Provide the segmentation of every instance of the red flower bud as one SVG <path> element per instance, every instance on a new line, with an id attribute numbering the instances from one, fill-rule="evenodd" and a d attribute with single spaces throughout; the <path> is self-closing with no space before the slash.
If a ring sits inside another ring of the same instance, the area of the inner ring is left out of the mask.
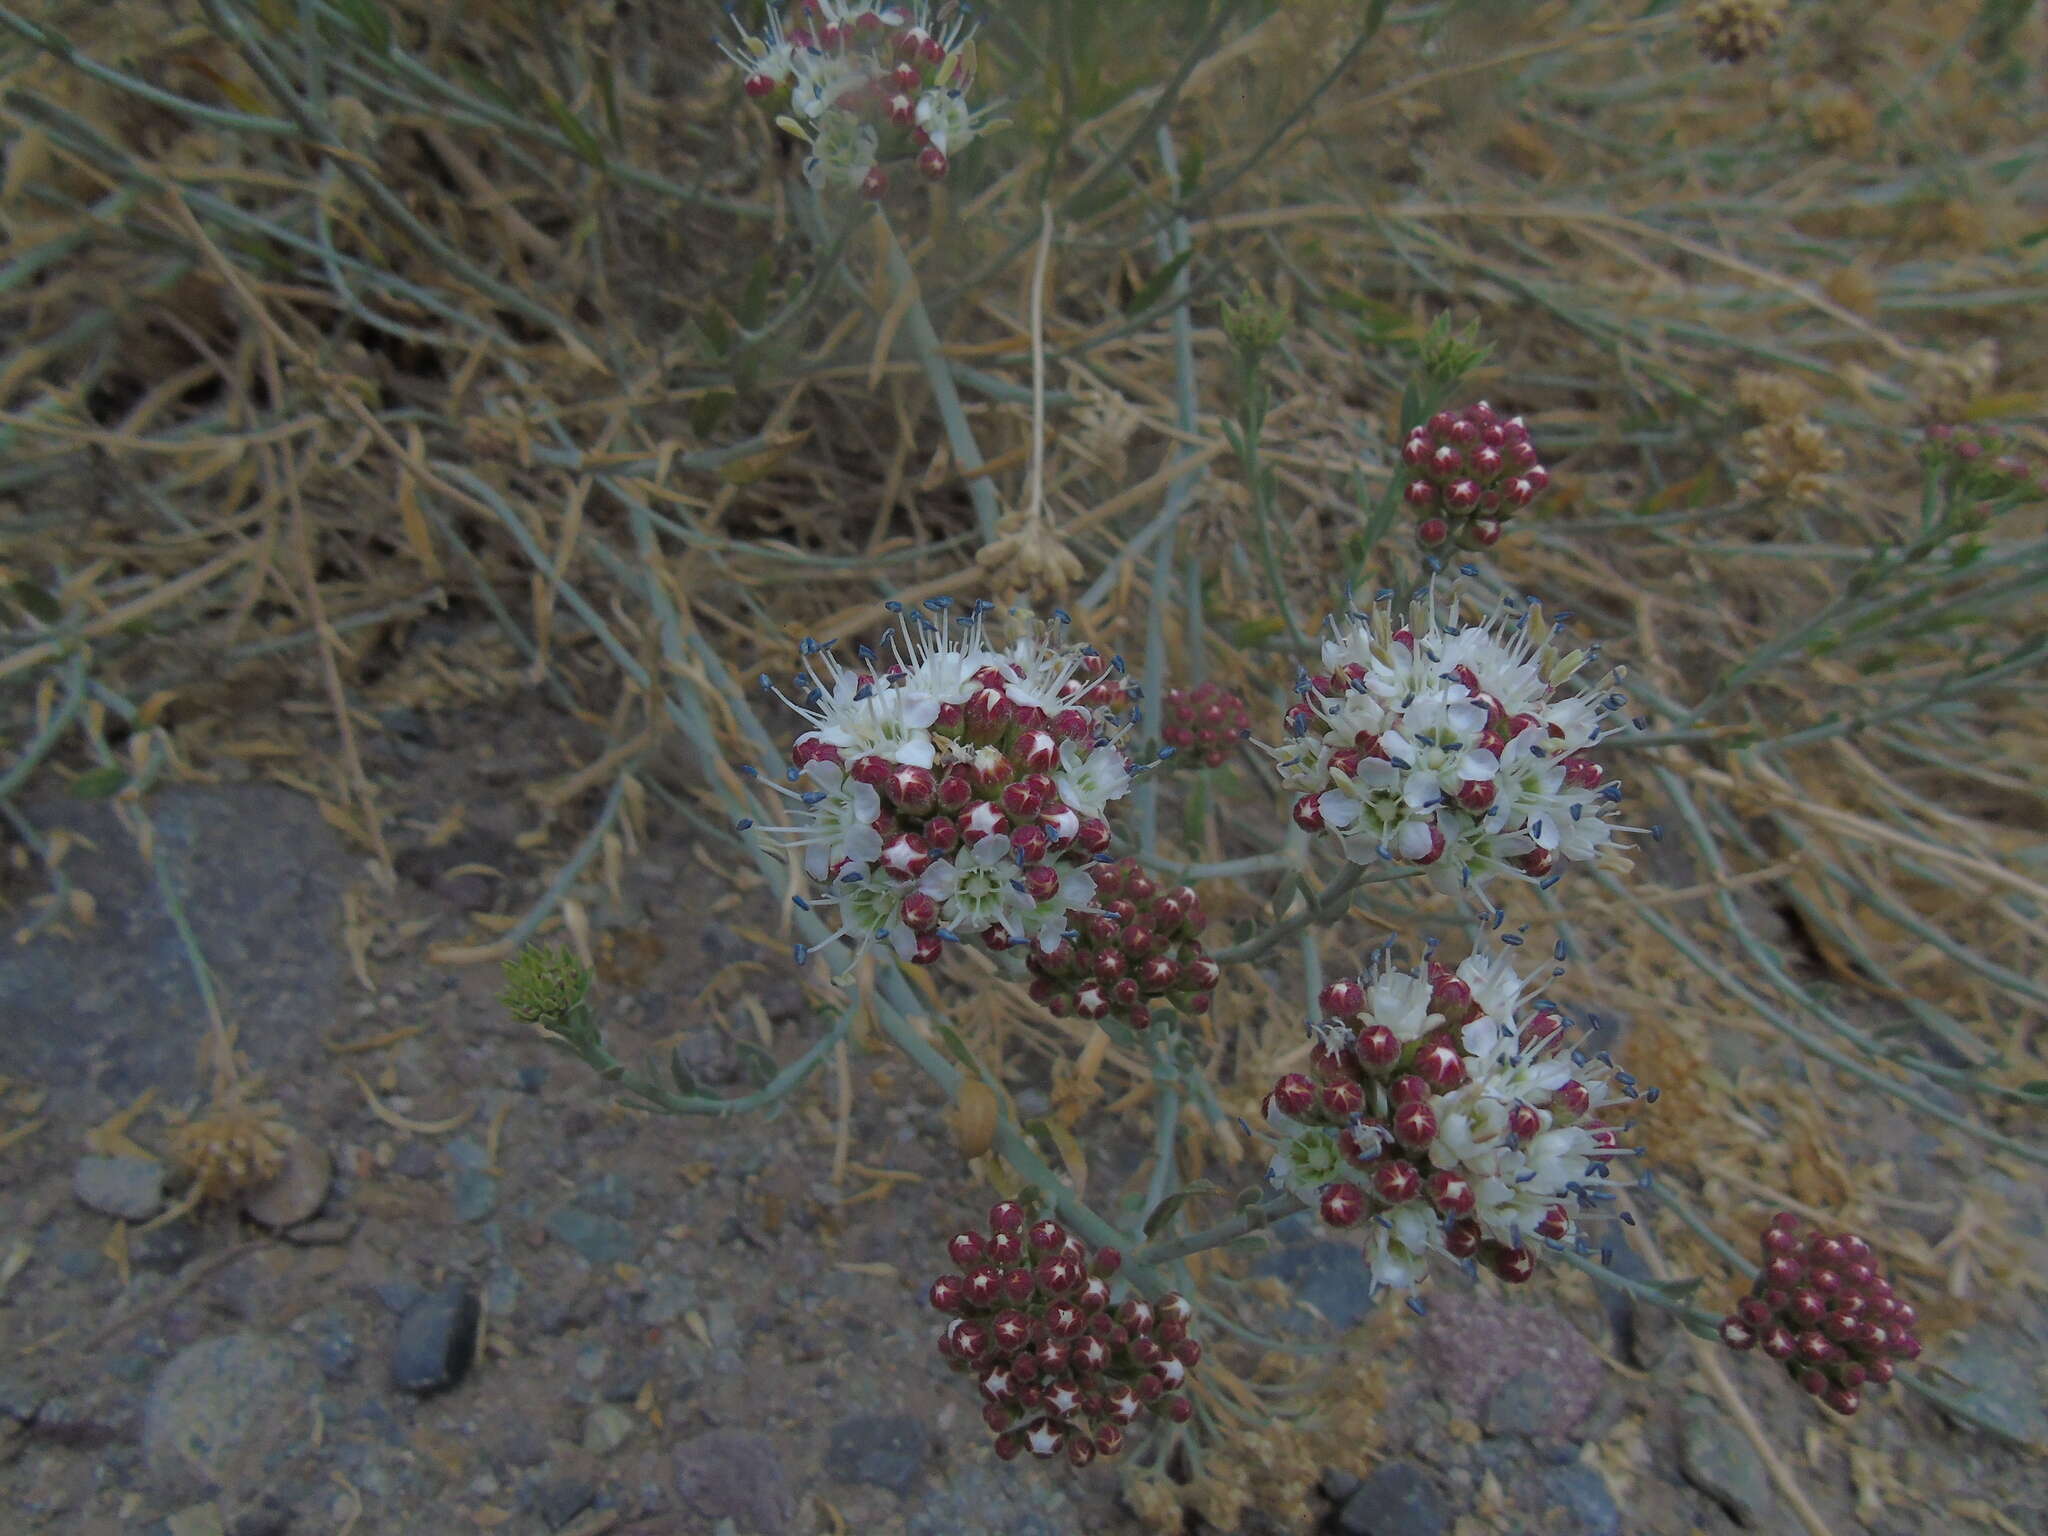
<path id="1" fill-rule="evenodd" d="M 1442 1214 L 1453 1217 L 1466 1217 L 1476 1208 L 1476 1195 L 1465 1176 L 1455 1171 L 1440 1169 L 1431 1175 L 1426 1185 L 1426 1192 L 1432 1206 Z"/>
<path id="2" fill-rule="evenodd" d="M 1347 1077 L 1323 1083 L 1319 1096 L 1322 1107 L 1328 1115 L 1341 1120 L 1363 1109 L 1365 1101 L 1364 1090 L 1358 1082 Z"/>
<path id="3" fill-rule="evenodd" d="M 1353 1043 L 1353 1054 L 1362 1067 L 1371 1072 L 1383 1071 L 1398 1060 L 1402 1052 L 1402 1043 L 1386 1024 L 1372 1023 L 1359 1030 Z"/>
<path id="4" fill-rule="evenodd" d="M 1526 1283 L 1533 1275 L 1535 1266 L 1533 1257 L 1527 1249 L 1518 1247 L 1502 1247 L 1495 1250 L 1491 1260 L 1495 1273 L 1503 1280 L 1512 1284 Z"/>
<path id="5" fill-rule="evenodd" d="M 1328 1017 L 1346 1019 L 1363 1013 L 1366 1003 L 1365 990 L 1359 980 L 1349 978 L 1328 983 L 1320 991 L 1318 1001 L 1323 1014 Z"/>
<path id="6" fill-rule="evenodd" d="M 1354 1185 L 1344 1182 L 1337 1182 L 1324 1186 L 1320 1194 L 1319 1209 L 1323 1221 L 1332 1227 L 1345 1228 L 1355 1225 L 1365 1214 L 1365 1202 L 1362 1192 Z"/>
<path id="7" fill-rule="evenodd" d="M 1418 1054 L 1414 1063 L 1416 1072 L 1433 1088 L 1440 1091 L 1447 1091 L 1461 1085 L 1467 1079 L 1464 1059 L 1454 1047 L 1444 1041 L 1425 1046 Z"/>
<path id="8" fill-rule="evenodd" d="M 1405 1148 L 1417 1150 L 1427 1147 L 1436 1137 L 1438 1126 L 1436 1114 L 1428 1102 L 1412 1102 L 1400 1106 L 1395 1112 L 1392 1122 L 1395 1135 Z"/>
<path id="9" fill-rule="evenodd" d="M 1317 1088 L 1315 1083 L 1304 1074 L 1289 1073 L 1278 1080 L 1272 1094 L 1273 1103 L 1286 1115 L 1295 1119 L 1303 1118 L 1312 1112 L 1317 1102 Z"/>
<path id="10" fill-rule="evenodd" d="M 1399 1205 L 1419 1197 L 1422 1192 L 1422 1181 L 1414 1165 L 1403 1159 L 1381 1159 L 1372 1167 L 1371 1176 L 1374 1192 L 1384 1204 Z"/>

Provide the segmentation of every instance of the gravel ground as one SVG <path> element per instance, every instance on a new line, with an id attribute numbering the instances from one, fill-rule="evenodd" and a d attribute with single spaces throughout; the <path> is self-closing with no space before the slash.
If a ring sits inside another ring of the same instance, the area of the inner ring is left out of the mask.
<path id="1" fill-rule="evenodd" d="M 160 1167 L 98 1160 L 164 1152 L 164 1111 L 194 1104 L 205 1016 L 163 896 L 105 807 L 64 803 L 34 813 L 94 841 L 66 867 L 99 901 L 95 928 L 0 954 L 0 1012 L 8 1021 L 0 1138 L 0 1529 L 90 1536 L 502 1531 L 667 1536 L 833 1532 L 953 1536 L 1139 1532 L 1114 1473 L 996 1464 L 971 1399 L 934 1356 L 921 1294 L 945 1238 L 990 1198 L 965 1173 L 935 1092 L 881 1051 L 854 1052 L 853 1163 L 903 1176 L 830 1187 L 829 1091 L 810 1090 L 774 1121 L 655 1121 L 618 1112 L 592 1077 L 503 1016 L 495 967 L 432 967 L 424 948 L 465 935 L 469 909 L 521 910 L 542 868 L 515 844 L 518 808 L 473 812 L 459 835 L 433 848 L 424 834 L 457 802 L 504 805 L 534 737 L 457 722 L 439 733 L 386 734 L 372 768 L 403 791 L 400 888 L 384 895 L 310 802 L 281 788 L 235 784 L 167 790 L 149 809 L 262 1098 L 333 1165 L 313 1215 L 277 1234 L 230 1210 L 207 1210 L 143 1231 L 134 1220 L 166 1199 Z M 1568 1280 L 1509 1295 L 1442 1284 L 1426 1319 L 1368 1309 L 1355 1272 L 1290 1234 L 1258 1267 L 1292 1296 L 1359 1327 L 1342 1369 L 1372 1374 L 1383 1410 L 1333 1427 L 1337 1447 L 1308 1505 L 1326 1527 L 1365 1536 L 1799 1531 L 1799 1521 L 1674 1327 Z M 1773 1449 L 1832 1532 L 2048 1531 L 2048 1477 L 2039 1458 L 1894 1395 L 1838 1426 L 1755 1360 L 1726 1361 Z M 679 840 L 633 861 L 622 908 L 606 903 L 607 1015 L 621 1056 L 677 1040 L 706 1083 L 740 1084 L 735 978 L 760 1006 L 777 1056 L 793 1056 L 809 1026 L 783 954 L 750 938 L 773 919 L 730 895 L 700 851 Z M 2039 1294 L 1994 1298 L 1936 1353 L 2018 1438 L 2044 1444 Z M 353 977 L 342 915 L 352 889 L 372 919 L 369 992 Z M 2022 1231 L 2041 1232 L 2039 1184 L 2006 1177 L 2005 1205 Z M 88 1134 L 153 1090 L 127 1131 Z M 1254 1507 L 1244 1532 L 1302 1529 Z"/>

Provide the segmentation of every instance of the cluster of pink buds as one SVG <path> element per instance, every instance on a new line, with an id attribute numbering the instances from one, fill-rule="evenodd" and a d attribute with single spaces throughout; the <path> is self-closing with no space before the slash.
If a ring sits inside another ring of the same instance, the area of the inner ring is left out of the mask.
<path id="1" fill-rule="evenodd" d="M 762 34 L 740 28 L 739 44 L 720 45 L 741 71 L 746 95 L 776 113 L 777 127 L 811 147 L 804 170 L 814 188 L 851 188 L 870 198 L 881 198 L 889 188 L 888 164 L 911 158 L 926 179 L 943 180 L 960 149 L 994 125 L 965 103 L 974 78 L 973 26 L 956 0 L 865 3 L 861 0 L 798 0 L 781 11 L 771 7 Z"/>
<path id="2" fill-rule="evenodd" d="M 1627 1155 L 1605 1113 L 1639 1092 L 1605 1052 L 1590 1054 L 1572 1042 L 1572 1026 L 1549 1004 L 1524 1005 L 1526 986 L 1505 951 L 1475 953 L 1453 970 L 1432 959 L 1422 973 L 1390 968 L 1328 984 L 1318 997 L 1325 1021 L 1312 1027 L 1310 1072 L 1282 1075 L 1262 1104 L 1266 1126 L 1280 1145 L 1268 1175 L 1319 1212 L 1324 1235 L 1359 1242 L 1377 1287 L 1411 1288 L 1424 1277 L 1429 1253 L 1486 1264 L 1506 1282 L 1525 1282 L 1534 1272 L 1536 1240 L 1586 1249 L 1578 1217 L 1598 1212 L 1611 1198 L 1603 1188 L 1610 1161 Z"/>
<path id="3" fill-rule="evenodd" d="M 1174 761 L 1210 767 L 1221 766 L 1239 740 L 1249 733 L 1250 719 L 1246 704 L 1240 695 L 1213 682 L 1204 682 L 1192 690 L 1170 689 L 1164 701 L 1162 739 L 1180 755 Z"/>
<path id="4" fill-rule="evenodd" d="M 1764 1230 L 1761 1241 L 1763 1263 L 1750 1292 L 1720 1326 L 1720 1339 L 1734 1350 L 1759 1349 L 1782 1364 L 1803 1389 L 1843 1416 L 1857 1412 L 1863 1389 L 1890 1382 L 1898 1363 L 1916 1360 L 1922 1347 L 1912 1331 L 1918 1315 L 1912 1304 L 1899 1300 L 1875 1263 L 1871 1245 L 1854 1234 L 1801 1233 L 1798 1217 L 1781 1211 Z"/>
<path id="5" fill-rule="evenodd" d="M 2037 472 L 2010 442 L 1967 425 L 1936 424 L 1927 430 L 1925 453 L 1929 462 L 1949 470 L 1964 493 L 1976 498 L 2021 503 L 2048 498 L 2048 471 Z"/>
<path id="6" fill-rule="evenodd" d="M 1050 954 L 1069 944 L 1081 919 L 1098 911 L 1093 869 L 1112 842 L 1105 810 L 1127 792 L 1134 770 L 1117 743 L 1125 725 L 1097 704 L 1093 652 L 1065 642 L 1056 626 L 1031 630 L 1005 649 L 992 645 L 985 631 L 986 602 L 957 624 L 948 599 L 932 599 L 919 608 L 890 603 L 899 621 L 880 654 L 862 644 L 853 667 L 842 666 L 831 647 L 806 640 L 794 694 L 776 693 L 812 726 L 796 742 L 786 785 L 773 785 L 797 812 L 789 823 L 757 830 L 803 858 L 808 875 L 827 893 L 798 904 L 836 906 L 843 917 L 837 934 L 861 950 L 880 940 L 913 964 L 935 962 L 948 940 L 976 940 L 997 952 L 1027 942 Z"/>
<path id="7" fill-rule="evenodd" d="M 975 1375 L 997 1455 L 1007 1461 L 1026 1450 L 1042 1460 L 1063 1456 L 1077 1468 L 1122 1451 L 1127 1427 L 1147 1412 L 1184 1424 L 1192 1415 L 1193 1405 L 1181 1391 L 1202 1350 L 1187 1330 L 1193 1310 L 1186 1298 L 1171 1292 L 1153 1302 L 1133 1293 L 1113 1305 L 1109 1283 L 1122 1263 L 1117 1249 L 1089 1249 L 1052 1219 L 1039 1218 L 1018 1202 L 1003 1201 L 990 1208 L 987 1232 L 965 1231 L 950 1239 L 948 1253 L 959 1272 L 942 1275 L 929 1287 L 930 1304 L 951 1316 L 937 1347 L 955 1371 Z"/>
<path id="8" fill-rule="evenodd" d="M 1403 499 L 1418 514 L 1417 537 L 1426 550 L 1439 553 L 1455 546 L 1475 550 L 1497 544 L 1512 514 L 1530 505 L 1550 483 L 1521 417 L 1503 419 L 1487 402 L 1481 401 L 1458 412 L 1443 410 L 1411 429 L 1400 453 L 1409 477 Z"/>
<path id="9" fill-rule="evenodd" d="M 1621 794 L 1592 753 L 1604 736 L 1624 727 L 1610 718 L 1627 705 L 1615 672 L 1588 687 L 1576 677 L 1595 651 L 1558 649 L 1563 619 L 1544 634 L 1535 607 L 1509 602 L 1480 623 L 1461 623 L 1455 602 L 1442 606 L 1432 590 L 1401 613 L 1385 594 L 1372 612 L 1331 621 L 1318 674 L 1303 673 L 1280 745 L 1268 747 L 1284 785 L 1297 794 L 1292 816 L 1304 830 L 1328 833 L 1353 864 L 1387 861 L 1428 866 L 1446 888 L 1477 887 L 1496 873 L 1553 881 L 1563 863 L 1592 860 L 1626 868 L 1614 831 L 1630 831 L 1607 820 Z"/>
<path id="10" fill-rule="evenodd" d="M 1074 934 L 1051 949 L 1034 948 L 1028 958 L 1031 997 L 1056 1015 L 1095 1020 L 1113 1016 L 1135 1029 L 1149 1028 L 1155 1008 L 1163 1003 L 1191 1016 L 1206 1013 L 1221 971 L 1198 939 L 1207 918 L 1192 887 L 1160 885 L 1132 859 L 1094 866 L 1095 912 L 1079 918 Z"/>

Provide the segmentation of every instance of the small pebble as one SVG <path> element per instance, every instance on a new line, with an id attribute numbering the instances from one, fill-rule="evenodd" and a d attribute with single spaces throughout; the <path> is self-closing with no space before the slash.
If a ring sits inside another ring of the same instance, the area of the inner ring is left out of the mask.
<path id="1" fill-rule="evenodd" d="M 242 1211 L 260 1225 L 275 1231 L 292 1227 L 315 1216 L 326 1198 L 333 1176 L 332 1158 L 323 1146 L 303 1136 L 294 1136 L 286 1147 L 283 1164 L 276 1176 L 243 1197 Z"/>
<path id="2" fill-rule="evenodd" d="M 417 1300 L 401 1319 L 393 1359 L 393 1382 L 399 1389 L 423 1395 L 449 1389 L 459 1384 L 468 1372 L 476 1344 L 481 1311 L 476 1296 L 459 1284 Z"/>
<path id="3" fill-rule="evenodd" d="M 73 1191 L 79 1202 L 92 1209 L 126 1221 L 141 1222 L 153 1217 L 163 1207 L 165 1171 L 163 1165 L 152 1158 L 83 1156 L 74 1168 Z"/>

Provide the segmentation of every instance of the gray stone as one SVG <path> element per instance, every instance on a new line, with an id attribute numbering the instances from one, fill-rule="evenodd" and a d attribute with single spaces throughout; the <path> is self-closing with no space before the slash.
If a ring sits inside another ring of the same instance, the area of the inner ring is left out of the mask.
<path id="1" fill-rule="evenodd" d="M 618 1219 L 571 1205 L 559 1208 L 547 1218 L 546 1227 L 552 1235 L 573 1249 L 593 1266 L 602 1267 L 632 1260 L 637 1252 L 637 1244 L 631 1229 Z"/>
<path id="2" fill-rule="evenodd" d="M 686 1278 L 665 1270 L 650 1280 L 646 1294 L 639 1304 L 642 1322 L 652 1325 L 663 1325 L 674 1322 L 695 1305 L 697 1298 L 694 1285 Z"/>
<path id="3" fill-rule="evenodd" d="M 428 1294 L 424 1289 L 410 1282 L 401 1280 L 375 1283 L 370 1289 L 379 1301 L 390 1311 L 402 1316 Z"/>
<path id="4" fill-rule="evenodd" d="M 1976 1325 L 1961 1346 L 1944 1351 L 1941 1370 L 1966 1386 L 1956 1397 L 1973 1415 L 2013 1440 L 2036 1447 L 2048 1443 L 2048 1413 L 2035 1378 L 2036 1363 L 2042 1358 L 2042 1347 L 2018 1331 L 1990 1324 Z M 1974 1428 L 1967 1419 L 1957 1421 Z"/>
<path id="5" fill-rule="evenodd" d="M 21 1377 L 0 1376 L 0 1419 L 25 1422 L 34 1418 L 47 1393 Z"/>
<path id="6" fill-rule="evenodd" d="M 150 1158 L 87 1155 L 74 1168 L 73 1193 L 80 1202 L 95 1211 L 127 1221 L 147 1221 L 163 1208 L 165 1173 L 162 1163 Z"/>
<path id="7" fill-rule="evenodd" d="M 767 1436 L 739 1429 L 717 1429 L 696 1436 L 676 1448 L 676 1484 L 684 1512 L 712 1521 L 727 1518 L 760 1536 L 785 1536 L 795 1518 L 797 1502 L 775 1442 Z"/>
<path id="8" fill-rule="evenodd" d="M 1546 1378 L 1552 1398 L 1540 1432 L 1568 1438 L 1584 1420 L 1596 1400 L 1605 1377 L 1604 1364 L 1580 1334 L 1562 1315 L 1541 1304 L 1503 1302 L 1481 1293 L 1440 1290 L 1432 1299 L 1420 1331 L 1420 1357 L 1444 1400 L 1465 1413 L 1474 1413 L 1518 1374 L 1533 1373 Z"/>
<path id="9" fill-rule="evenodd" d="M 467 1224 L 487 1219 L 496 1209 L 499 1196 L 499 1181 L 490 1175 L 465 1169 L 458 1169 L 454 1179 L 453 1202 L 456 1219 Z"/>
<path id="10" fill-rule="evenodd" d="M 146 1465 L 161 1490 L 172 1499 L 199 1499 L 215 1486 L 231 1493 L 253 1492 L 273 1482 L 276 1465 L 306 1434 L 308 1401 L 319 1379 L 310 1362 L 285 1340 L 255 1332 L 242 1332 L 194 1343 L 171 1360 L 159 1375 L 144 1410 L 143 1443 Z"/>
<path id="11" fill-rule="evenodd" d="M 620 1447 L 633 1433 L 639 1422 L 632 1413 L 610 1403 L 594 1406 L 584 1418 L 581 1442 L 584 1449 L 596 1455 L 608 1455 Z"/>
<path id="12" fill-rule="evenodd" d="M 1480 1418 L 1481 1427 L 1489 1435 L 1519 1435 L 1532 1436 L 1555 1432 L 1556 1389 L 1549 1374 L 1534 1369 L 1517 1372 L 1487 1396 Z"/>
<path id="13" fill-rule="evenodd" d="M 1337 1529 L 1347 1536 L 1441 1536 L 1450 1528 L 1450 1515 L 1442 1497 L 1421 1467 L 1406 1461 L 1391 1461 L 1376 1468 L 1347 1500 L 1337 1516 Z"/>
<path id="14" fill-rule="evenodd" d="M 502 1319 L 510 1317 L 517 1306 L 522 1287 L 522 1278 L 518 1270 L 509 1264 L 493 1267 L 486 1280 L 484 1298 L 488 1310 L 493 1318 Z"/>
<path id="15" fill-rule="evenodd" d="M 1689 1398 L 1680 1413 L 1680 1468 L 1687 1480 L 1723 1506 L 1732 1517 L 1748 1527 L 1767 1523 L 1761 1519 L 1773 1506 L 1774 1498 L 1766 1470 L 1746 1438 L 1710 1400 L 1696 1396 Z"/>
<path id="16" fill-rule="evenodd" d="M 1007 1476 L 1016 1469 L 980 1462 L 949 1464 L 944 1476 L 921 1494 L 906 1526 L 906 1536 L 1070 1536 L 1099 1526 L 1080 1512 L 1052 1479 Z"/>
<path id="17" fill-rule="evenodd" d="M 282 1167 L 274 1178 L 247 1193 L 242 1202 L 244 1213 L 261 1225 L 276 1231 L 292 1227 L 317 1215 L 332 1183 L 332 1158 L 323 1145 L 295 1134 L 287 1147 Z"/>
<path id="18" fill-rule="evenodd" d="M 1616 1346 L 1629 1362 L 1647 1370 L 1653 1368 L 1678 1335 L 1675 1319 L 1660 1308 L 1643 1304 L 1619 1287 L 1595 1284 L 1603 1309 L 1613 1330 Z M 1655 1280 L 1643 1258 L 1629 1245 L 1624 1228 L 1613 1228 L 1611 1271 L 1622 1278 L 1647 1282 Z"/>
<path id="19" fill-rule="evenodd" d="M 134 1268 L 154 1273 L 168 1275 L 176 1273 L 198 1251 L 200 1240 L 197 1224 L 188 1219 L 180 1219 L 164 1225 L 130 1233 L 128 1240 L 129 1261 Z"/>
<path id="20" fill-rule="evenodd" d="M 1580 1462 L 1564 1466 L 1545 1468 L 1535 1481 L 1536 1494 L 1534 1502 L 1539 1514 L 1547 1517 L 1545 1529 L 1576 1536 L 1621 1536 L 1621 1515 L 1603 1475 L 1594 1467 Z"/>
<path id="21" fill-rule="evenodd" d="M 540 1515 L 548 1530 L 554 1531 L 565 1527 L 593 1502 L 596 1495 L 596 1485 L 585 1479 L 574 1477 L 543 1478 L 534 1491 L 534 1508 Z"/>
<path id="22" fill-rule="evenodd" d="M 359 1214 L 344 1211 L 295 1224 L 281 1234 L 294 1245 L 311 1247 L 339 1245 L 348 1241 L 354 1234 L 361 1221 Z"/>
<path id="23" fill-rule="evenodd" d="M 1360 1321 L 1373 1306 L 1371 1273 L 1354 1247 L 1317 1238 L 1306 1214 L 1277 1223 L 1271 1231 L 1275 1246 L 1251 1264 L 1254 1275 L 1279 1277 L 1303 1306 L 1291 1308 L 1279 1319 L 1279 1326 L 1293 1333 L 1322 1334 L 1333 1328 L 1346 1331 Z"/>
<path id="24" fill-rule="evenodd" d="M 906 1496 L 920 1479 L 930 1447 L 930 1434 L 922 1420 L 910 1414 L 879 1415 L 870 1413 L 853 1416 L 833 1426 L 824 1459 L 826 1473 L 842 1481 L 872 1484 Z"/>
<path id="25" fill-rule="evenodd" d="M 423 1395 L 450 1389 L 463 1380 L 473 1359 L 481 1311 L 475 1295 L 459 1283 L 415 1301 L 400 1321 L 393 1356 L 393 1382 L 399 1389 Z"/>
<path id="26" fill-rule="evenodd" d="M 225 1536 L 284 1536 L 292 1527 L 297 1501 L 287 1496 L 272 1492 L 264 1492 L 254 1505 L 232 1518 L 225 1527 Z"/>
<path id="27" fill-rule="evenodd" d="M 1325 1497 L 1340 1505 L 1356 1492 L 1362 1481 L 1356 1474 L 1338 1468 L 1325 1468 L 1321 1474 L 1318 1486 Z"/>
<path id="28" fill-rule="evenodd" d="M 352 1376 L 360 1358 L 359 1346 L 352 1333 L 340 1329 L 319 1334 L 314 1341 L 315 1359 L 322 1374 L 330 1380 L 344 1380 Z"/>

